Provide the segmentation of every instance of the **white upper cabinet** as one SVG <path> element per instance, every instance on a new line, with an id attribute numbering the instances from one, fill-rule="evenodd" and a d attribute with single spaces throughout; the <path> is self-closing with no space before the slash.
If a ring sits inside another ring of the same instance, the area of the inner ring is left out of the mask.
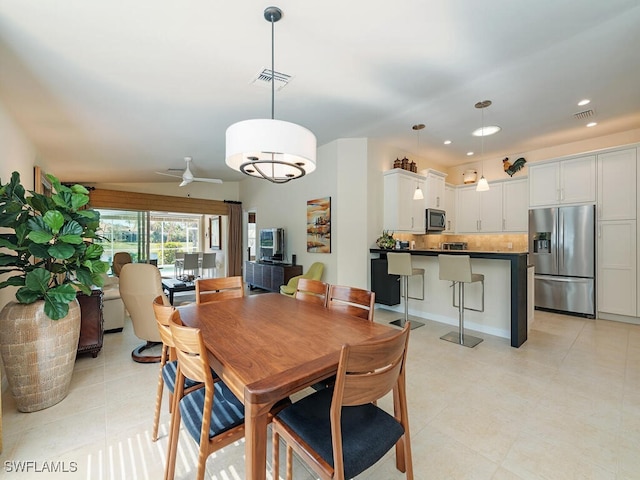
<path id="1" fill-rule="evenodd" d="M 503 183 L 503 223 L 502 230 L 506 232 L 528 232 L 528 216 L 529 198 L 528 181 L 526 177 L 520 179 L 507 181 Z"/>
<path id="2" fill-rule="evenodd" d="M 597 156 L 598 174 L 598 199 L 597 204 L 598 220 L 602 221 L 636 219 L 636 173 L 637 167 L 636 148 L 628 149 L 604 153 Z"/>
<path id="3" fill-rule="evenodd" d="M 456 200 L 456 188 L 451 185 L 445 185 L 445 202 L 446 218 L 445 233 L 454 233 L 456 229 L 456 209 L 457 205 Z"/>
<path id="4" fill-rule="evenodd" d="M 413 200 L 417 186 L 425 192 L 425 177 L 402 169 L 394 169 L 384 172 L 384 229 L 396 232 L 402 232 L 425 233 L 425 200 Z"/>
<path id="5" fill-rule="evenodd" d="M 529 166 L 529 207 L 548 206 L 563 204 L 596 203 L 596 159 L 595 155 L 591 155 L 541 164 L 533 164 Z"/>
<path id="6" fill-rule="evenodd" d="M 492 183 L 489 191 L 479 192 L 476 191 L 476 186 L 462 187 L 458 189 L 456 222 L 456 231 L 459 233 L 483 233 L 498 232 L 502 231 L 503 215 L 502 207 L 503 197 L 503 187 L 502 183 Z"/>
<path id="7" fill-rule="evenodd" d="M 432 208 L 445 210 L 445 180 L 446 174 L 432 169 L 428 169 L 421 172 L 426 174 L 425 208 Z"/>

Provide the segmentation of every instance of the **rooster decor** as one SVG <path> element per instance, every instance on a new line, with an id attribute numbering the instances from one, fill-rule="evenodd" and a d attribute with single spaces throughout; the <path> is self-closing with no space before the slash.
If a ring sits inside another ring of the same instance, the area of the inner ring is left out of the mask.
<path id="1" fill-rule="evenodd" d="M 503 167 L 505 172 L 511 176 L 522 168 L 527 161 L 522 157 L 518 158 L 512 165 L 507 156 L 503 161 Z"/>

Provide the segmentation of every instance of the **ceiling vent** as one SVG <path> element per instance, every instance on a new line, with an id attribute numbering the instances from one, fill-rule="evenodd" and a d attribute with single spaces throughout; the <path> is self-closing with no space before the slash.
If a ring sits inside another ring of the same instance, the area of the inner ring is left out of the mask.
<path id="1" fill-rule="evenodd" d="M 589 109 L 584 111 L 573 114 L 574 118 L 579 120 L 586 119 L 591 117 L 596 113 L 591 109 Z"/>
<path id="2" fill-rule="evenodd" d="M 272 75 L 272 70 L 268 68 L 264 68 L 263 70 L 256 75 L 250 83 L 257 85 L 262 87 L 271 88 Z M 285 87 L 293 77 L 287 74 L 275 71 L 273 74 L 273 78 L 275 82 L 274 90 L 278 91 Z"/>

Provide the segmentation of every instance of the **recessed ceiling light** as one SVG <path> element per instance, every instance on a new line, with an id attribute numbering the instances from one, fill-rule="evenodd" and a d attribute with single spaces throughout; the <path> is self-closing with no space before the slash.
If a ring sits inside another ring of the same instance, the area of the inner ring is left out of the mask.
<path id="1" fill-rule="evenodd" d="M 498 133 L 501 129 L 501 127 L 497 126 L 487 126 L 479 128 L 472 132 L 472 135 L 477 137 L 482 136 L 487 136 L 492 135 Z"/>
<path id="2" fill-rule="evenodd" d="M 584 99 L 578 102 L 578 106 L 582 106 L 586 105 L 590 103 L 590 100 L 588 99 Z"/>
<path id="3" fill-rule="evenodd" d="M 475 154 L 474 153 L 473 151 L 470 151 L 466 153 L 467 156 L 471 156 Z"/>
<path id="4" fill-rule="evenodd" d="M 587 124 L 586 127 L 593 127 L 597 125 L 597 122 L 591 122 Z"/>
<path id="5" fill-rule="evenodd" d="M 444 143 L 445 145 L 449 145 L 453 142 L 450 140 L 445 140 Z"/>

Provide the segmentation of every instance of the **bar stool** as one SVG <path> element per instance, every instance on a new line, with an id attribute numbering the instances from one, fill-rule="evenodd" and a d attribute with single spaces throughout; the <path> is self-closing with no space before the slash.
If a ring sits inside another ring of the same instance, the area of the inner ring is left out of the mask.
<path id="1" fill-rule="evenodd" d="M 388 268 L 387 273 L 390 275 L 399 275 L 403 283 L 402 287 L 403 291 L 402 294 L 404 301 L 404 317 L 390 322 L 403 328 L 408 318 L 408 280 L 410 276 L 418 275 L 422 276 L 422 299 L 424 299 L 424 276 L 425 270 L 421 268 L 412 268 L 411 254 L 405 252 L 387 253 Z M 425 324 L 412 319 L 411 324 L 411 329 L 415 329 Z"/>
<path id="2" fill-rule="evenodd" d="M 447 280 L 452 282 L 453 291 L 452 300 L 452 305 L 458 308 L 459 324 L 459 332 L 452 331 L 441 337 L 441 339 L 462 345 L 472 348 L 484 340 L 483 339 L 464 334 L 464 310 L 471 310 L 480 312 L 484 312 L 484 275 L 472 273 L 470 256 L 466 255 L 438 255 L 439 263 L 439 276 L 440 280 Z M 465 306 L 464 301 L 464 290 L 465 283 L 473 283 L 476 282 L 481 282 L 482 288 L 482 305 L 481 309 L 477 309 Z M 455 285 L 458 284 L 458 292 L 459 302 L 456 306 L 455 299 Z"/>

